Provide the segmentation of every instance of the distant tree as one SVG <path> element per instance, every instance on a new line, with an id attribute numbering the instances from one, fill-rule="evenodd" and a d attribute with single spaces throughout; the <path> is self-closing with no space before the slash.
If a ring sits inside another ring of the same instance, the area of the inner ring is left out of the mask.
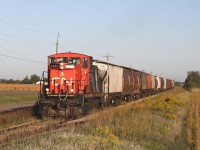
<path id="1" fill-rule="evenodd" d="M 22 80 L 18 80 L 8 79 L 10 80 L 4 79 L 0 79 L 0 83 L 10 83 L 25 84 L 33 84 L 40 80 L 40 77 L 35 74 L 34 74 L 30 76 L 30 80 L 28 76 L 27 76 Z"/>
<path id="2" fill-rule="evenodd" d="M 20 84 L 21 82 L 21 80 L 15 80 L 15 83 Z"/>
<path id="3" fill-rule="evenodd" d="M 0 79 L 0 83 L 6 83 L 7 80 L 5 79 Z"/>
<path id="4" fill-rule="evenodd" d="M 31 83 L 27 75 L 21 82 L 23 84 L 30 84 Z"/>
<path id="5" fill-rule="evenodd" d="M 34 74 L 30 76 L 30 81 L 31 83 L 35 83 L 40 80 L 40 77 L 35 74 Z"/>
<path id="6" fill-rule="evenodd" d="M 184 86 L 185 88 L 190 89 L 194 87 L 200 88 L 200 75 L 199 71 L 190 71 L 187 73 L 187 77 L 185 81 Z"/>
<path id="7" fill-rule="evenodd" d="M 10 79 L 5 82 L 9 83 L 14 83 L 14 80 L 12 79 Z"/>

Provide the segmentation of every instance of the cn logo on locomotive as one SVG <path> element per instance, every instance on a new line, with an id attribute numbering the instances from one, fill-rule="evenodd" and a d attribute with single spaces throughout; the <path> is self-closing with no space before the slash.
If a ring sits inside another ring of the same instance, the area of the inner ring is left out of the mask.
<path id="1" fill-rule="evenodd" d="M 64 82 L 65 84 L 65 80 L 67 85 L 72 85 L 72 78 L 71 76 L 70 80 L 66 80 L 66 78 L 64 77 L 53 77 L 52 80 L 52 85 L 54 85 L 58 86 L 59 85 L 58 81 L 56 84 L 56 80 L 60 80 L 61 82 L 61 86 Z"/>

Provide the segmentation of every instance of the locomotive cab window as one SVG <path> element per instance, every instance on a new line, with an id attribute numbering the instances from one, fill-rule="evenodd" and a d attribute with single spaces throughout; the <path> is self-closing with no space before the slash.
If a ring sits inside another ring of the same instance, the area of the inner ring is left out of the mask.
<path id="1" fill-rule="evenodd" d="M 56 62 L 56 59 L 54 57 L 50 57 L 52 58 L 49 58 L 50 64 L 52 64 Z"/>
<path id="2" fill-rule="evenodd" d="M 80 62 L 80 58 L 78 57 L 70 57 L 69 60 L 69 64 L 73 64 L 77 65 L 78 64 L 79 66 Z"/>
<path id="3" fill-rule="evenodd" d="M 68 63 L 68 58 L 66 57 L 59 57 L 59 59 L 58 57 L 56 61 L 59 63 L 63 62 L 64 63 Z"/>
<path id="4" fill-rule="evenodd" d="M 83 68 L 88 68 L 88 60 L 89 59 L 85 58 L 83 60 Z"/>

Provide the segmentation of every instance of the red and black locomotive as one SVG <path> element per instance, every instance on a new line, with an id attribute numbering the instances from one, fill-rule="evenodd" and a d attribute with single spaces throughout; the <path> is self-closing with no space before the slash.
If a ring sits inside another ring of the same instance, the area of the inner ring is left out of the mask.
<path id="1" fill-rule="evenodd" d="M 122 99 L 127 101 L 150 95 L 173 88 L 174 86 L 174 81 L 165 78 L 157 77 L 153 75 L 130 68 L 116 65 L 96 60 L 95 60 L 90 56 L 85 55 L 76 53 L 66 52 L 68 53 L 60 53 L 48 56 L 48 66 L 47 77 L 45 77 L 45 71 L 43 74 L 43 78 L 41 84 L 40 96 L 39 101 L 39 111 L 42 116 L 50 116 L 63 115 L 71 117 L 78 114 L 83 114 L 87 110 L 96 107 L 100 108 L 106 105 L 119 103 Z"/>

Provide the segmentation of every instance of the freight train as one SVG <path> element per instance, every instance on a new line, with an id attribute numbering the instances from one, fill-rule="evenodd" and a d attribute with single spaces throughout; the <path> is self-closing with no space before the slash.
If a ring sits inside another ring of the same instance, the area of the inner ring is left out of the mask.
<path id="1" fill-rule="evenodd" d="M 39 113 L 42 117 L 49 116 L 59 116 L 72 117 L 80 114 L 84 114 L 88 110 L 94 108 L 94 107 L 99 108 L 110 105 L 115 105 L 119 103 L 123 100 L 128 101 L 134 100 L 168 90 L 174 88 L 174 81 L 169 79 L 152 75 L 142 71 L 97 60 L 94 60 L 93 57 L 87 55 L 76 53 L 67 52 L 65 53 L 61 53 L 55 54 L 48 56 L 48 71 L 43 73 L 42 77 L 42 81 L 40 85 L 39 104 Z"/>

